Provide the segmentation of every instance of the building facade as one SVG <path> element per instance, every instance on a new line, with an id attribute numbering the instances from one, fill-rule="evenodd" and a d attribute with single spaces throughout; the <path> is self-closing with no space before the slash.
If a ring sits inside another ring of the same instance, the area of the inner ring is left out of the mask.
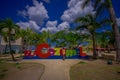
<path id="1" fill-rule="evenodd" d="M 20 38 L 19 38 L 15 40 L 12 39 L 11 42 L 11 46 L 12 50 L 16 53 L 19 53 L 21 50 L 22 39 Z M 0 51 L 1 55 L 3 53 L 9 52 L 9 49 L 8 42 L 7 42 L 2 38 L 4 37 L 1 37 L 0 44 Z"/>
<path id="2" fill-rule="evenodd" d="M 15 39 L 15 30 L 13 28 L 12 30 L 10 39 L 11 45 L 12 50 L 16 53 L 20 52 L 21 48 L 22 40 L 21 38 Z M 3 36 L 0 35 L 0 52 L 1 54 L 4 53 L 10 52 L 9 51 L 8 41 L 5 41 L 3 37 Z M 7 32 L 8 30 L 9 29 L 5 28 L 4 27 L 3 32 Z"/>

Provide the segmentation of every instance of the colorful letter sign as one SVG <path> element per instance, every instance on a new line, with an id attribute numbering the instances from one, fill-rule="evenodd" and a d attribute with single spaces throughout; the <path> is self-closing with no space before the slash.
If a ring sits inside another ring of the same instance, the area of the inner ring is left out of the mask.
<path id="1" fill-rule="evenodd" d="M 82 47 L 75 49 L 71 50 L 70 48 L 70 50 L 63 48 L 65 49 L 61 48 L 49 48 L 51 47 L 47 44 L 45 43 L 43 44 L 38 45 L 35 51 L 33 52 L 30 50 L 28 50 L 24 51 L 25 57 L 30 57 L 28 58 L 36 57 L 43 58 L 56 57 L 56 56 L 59 57 L 65 55 L 66 57 L 67 59 L 67 57 L 78 56 L 85 57 L 86 55 L 87 54 L 82 52 Z"/>
<path id="2" fill-rule="evenodd" d="M 47 58 L 51 55 L 49 49 L 50 48 L 48 44 L 41 44 L 37 46 L 36 53 L 40 58 Z"/>

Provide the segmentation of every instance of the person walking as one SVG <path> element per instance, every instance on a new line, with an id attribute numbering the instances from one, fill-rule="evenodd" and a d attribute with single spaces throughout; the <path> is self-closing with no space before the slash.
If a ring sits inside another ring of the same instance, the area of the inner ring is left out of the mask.
<path id="1" fill-rule="evenodd" d="M 63 60 L 65 60 L 66 54 L 66 49 L 65 48 L 61 48 L 60 51 L 60 55 L 61 55 Z"/>

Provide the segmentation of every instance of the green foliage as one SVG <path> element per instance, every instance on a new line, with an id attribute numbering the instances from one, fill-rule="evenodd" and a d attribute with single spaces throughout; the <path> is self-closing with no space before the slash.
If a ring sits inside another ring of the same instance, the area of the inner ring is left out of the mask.
<path id="1" fill-rule="evenodd" d="M 106 32 L 98 33 L 96 35 L 96 40 L 97 46 L 101 47 L 102 48 L 107 48 L 108 47 L 109 49 L 109 45 L 110 46 L 114 47 L 115 41 L 114 36 L 112 31 L 104 31 Z"/>
<path id="2" fill-rule="evenodd" d="M 100 15 L 100 11 L 98 10 L 101 10 L 101 6 L 98 7 L 98 5 L 95 5 L 100 3 L 99 2 L 102 0 L 95 0 L 95 4 L 94 4 L 95 6 L 94 5 L 96 12 L 97 13 L 85 15 L 84 17 L 81 17 L 75 20 L 75 22 L 79 22 L 80 24 L 81 25 L 77 27 L 76 30 L 78 30 L 82 28 L 84 28 L 88 30 L 90 32 L 93 43 L 93 56 L 96 57 L 97 57 L 96 48 L 96 38 L 95 40 L 96 33 L 96 29 L 100 28 L 105 25 L 108 24 L 112 23 L 111 22 L 111 20 L 109 18 L 105 19 L 107 18 L 99 19 L 98 21 L 98 19 Z M 85 0 L 84 4 L 83 2 L 83 7 L 88 4 L 90 4 L 88 3 L 92 0 Z M 105 41 L 107 40 L 103 37 L 102 36 L 103 39 L 101 40 L 105 40 L 103 45 L 104 45 L 109 41 Z"/>
<path id="3" fill-rule="evenodd" d="M 70 49 L 71 49 L 79 45 L 80 42 L 84 42 L 84 41 L 88 40 L 88 38 L 89 36 L 85 34 L 86 35 L 82 35 L 77 32 L 72 30 L 73 31 L 69 31 L 64 30 L 60 31 L 52 35 L 51 40 L 52 42 L 56 42 L 57 43 L 57 47 L 66 47 L 66 46 Z"/>
<path id="4" fill-rule="evenodd" d="M 23 50 L 27 48 L 28 46 L 35 45 L 36 46 L 42 42 L 40 42 L 41 40 L 41 35 L 33 31 L 31 31 L 33 30 L 28 28 L 25 30 L 21 29 L 19 35 L 20 38 L 21 36 L 22 40 L 22 48 Z"/>
<path id="5" fill-rule="evenodd" d="M 11 56 L 12 56 L 13 61 L 15 61 L 15 59 L 12 53 L 11 42 L 11 38 L 13 34 L 17 35 L 16 34 L 18 31 L 19 33 L 19 26 L 14 23 L 11 19 L 4 19 L 6 20 L 1 20 L 0 23 L 0 32 L 2 33 L 0 33 L 5 41 L 8 43 Z M 14 31 L 15 33 L 13 33 Z M 15 38 L 14 36 L 13 38 Z"/>

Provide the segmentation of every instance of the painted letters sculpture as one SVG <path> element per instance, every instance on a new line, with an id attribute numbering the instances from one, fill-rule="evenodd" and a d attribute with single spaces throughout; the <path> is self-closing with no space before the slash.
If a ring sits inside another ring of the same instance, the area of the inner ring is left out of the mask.
<path id="1" fill-rule="evenodd" d="M 85 52 L 84 54 L 82 51 L 82 47 L 74 49 L 75 50 L 66 50 L 68 49 L 63 50 L 62 48 L 49 48 L 51 47 L 47 44 L 46 43 L 38 45 L 35 51 L 34 52 L 31 50 L 25 50 L 24 53 L 24 59 L 61 59 L 63 55 L 63 52 L 68 60 L 70 57 L 70 59 L 81 58 L 88 58 L 88 57 Z"/>

